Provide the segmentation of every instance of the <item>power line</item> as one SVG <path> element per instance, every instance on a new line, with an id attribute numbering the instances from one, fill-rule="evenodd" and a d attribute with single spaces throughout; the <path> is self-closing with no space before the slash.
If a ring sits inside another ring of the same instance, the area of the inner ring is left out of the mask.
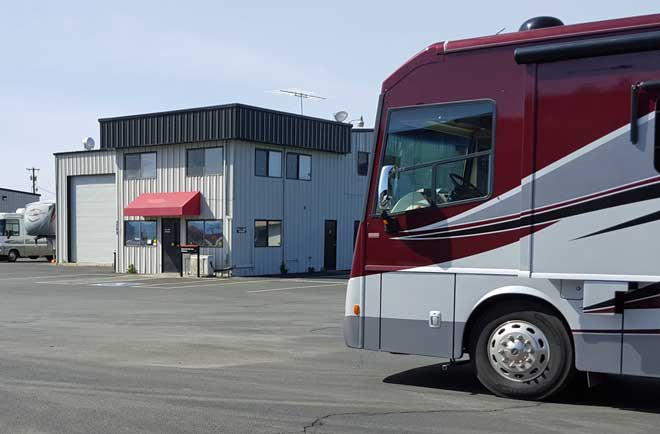
<path id="1" fill-rule="evenodd" d="M 29 178 L 32 183 L 32 194 L 36 194 L 38 190 L 37 185 L 37 178 L 36 173 L 41 169 L 33 167 L 31 168 L 26 168 L 26 170 L 32 173 Z"/>

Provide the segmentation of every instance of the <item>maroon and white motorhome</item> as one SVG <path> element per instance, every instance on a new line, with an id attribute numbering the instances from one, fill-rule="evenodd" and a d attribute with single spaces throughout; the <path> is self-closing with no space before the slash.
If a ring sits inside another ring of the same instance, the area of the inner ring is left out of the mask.
<path id="1" fill-rule="evenodd" d="M 431 45 L 404 64 L 383 83 L 375 134 L 377 142 L 364 218 L 360 226 L 347 293 L 344 330 L 348 347 L 458 359 L 470 355 L 481 383 L 498 395 L 539 400 L 559 391 L 576 371 L 660 377 L 660 134 L 656 128 L 660 83 L 660 14 L 567 26 L 554 18 L 542 17 L 526 22 L 519 32 Z"/>

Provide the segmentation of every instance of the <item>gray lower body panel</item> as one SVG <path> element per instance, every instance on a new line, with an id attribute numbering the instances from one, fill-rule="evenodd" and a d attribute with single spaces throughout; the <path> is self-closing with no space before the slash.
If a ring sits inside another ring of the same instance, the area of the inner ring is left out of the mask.
<path id="1" fill-rule="evenodd" d="M 621 335 L 614 333 L 610 334 L 600 333 L 574 333 L 575 355 L 575 362 L 577 370 L 595 372 L 619 374 L 621 367 Z"/>
<path id="2" fill-rule="evenodd" d="M 656 377 L 660 376 L 660 363 L 658 363 L 660 359 L 660 334 L 625 334 L 623 344 L 623 352 L 624 358 L 622 366 L 623 368 L 622 374 L 630 375 L 651 376 Z"/>

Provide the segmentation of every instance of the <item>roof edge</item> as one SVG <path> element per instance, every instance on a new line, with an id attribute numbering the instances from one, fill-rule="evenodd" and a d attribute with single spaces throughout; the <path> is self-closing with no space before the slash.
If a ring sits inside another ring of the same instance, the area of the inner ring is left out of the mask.
<path id="1" fill-rule="evenodd" d="M 16 193 L 31 195 L 40 197 L 41 195 L 42 194 L 18 190 L 8 188 L 0 187 L 0 190 L 5 191 Z"/>
<path id="2" fill-rule="evenodd" d="M 98 121 L 99 123 L 111 121 L 126 120 L 144 118 L 167 115 L 179 114 L 193 112 L 232 108 L 242 108 L 283 115 L 287 116 L 339 125 L 351 125 L 345 123 L 327 119 L 277 110 L 262 107 L 239 103 L 231 103 L 227 104 L 215 105 L 210 106 L 194 107 L 182 109 L 169 110 L 163 111 L 113 117 L 99 118 Z"/>

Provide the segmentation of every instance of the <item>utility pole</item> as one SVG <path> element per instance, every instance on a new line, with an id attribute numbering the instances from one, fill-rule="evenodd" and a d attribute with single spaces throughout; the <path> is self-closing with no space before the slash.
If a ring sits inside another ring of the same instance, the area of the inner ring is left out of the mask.
<path id="1" fill-rule="evenodd" d="M 32 182 L 32 194 L 36 194 L 38 190 L 37 185 L 37 178 L 36 174 L 40 169 L 33 167 L 31 168 L 27 168 L 26 170 L 32 173 L 30 177 L 30 181 Z"/>

